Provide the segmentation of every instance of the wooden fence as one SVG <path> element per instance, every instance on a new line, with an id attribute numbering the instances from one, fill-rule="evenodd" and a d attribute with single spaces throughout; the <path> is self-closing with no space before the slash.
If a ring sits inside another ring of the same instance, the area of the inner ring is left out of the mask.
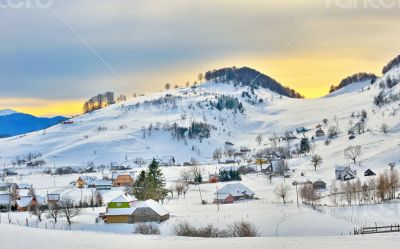
<path id="1" fill-rule="evenodd" d="M 396 224 L 395 225 L 385 226 L 379 226 L 367 227 L 363 227 L 360 229 L 359 230 L 355 229 L 354 232 L 355 235 L 363 235 L 372 234 L 383 233 L 400 232 L 400 225 Z"/>

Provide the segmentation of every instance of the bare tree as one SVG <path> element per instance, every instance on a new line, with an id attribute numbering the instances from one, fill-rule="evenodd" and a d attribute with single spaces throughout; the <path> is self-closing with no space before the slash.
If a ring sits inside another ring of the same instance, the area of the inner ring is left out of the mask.
<path id="1" fill-rule="evenodd" d="M 32 201 L 30 205 L 29 203 L 28 209 L 32 215 L 36 216 L 41 223 L 42 220 L 42 216 L 45 211 L 46 211 L 47 207 L 46 205 L 41 205 L 43 204 L 38 201 L 37 200 L 34 204 Z"/>
<path id="2" fill-rule="evenodd" d="M 223 153 L 223 152 L 221 148 L 217 148 L 213 153 L 213 160 L 218 160 L 218 162 L 219 164 L 222 157 Z"/>
<path id="3" fill-rule="evenodd" d="M 312 156 L 311 161 L 312 164 L 316 172 L 318 166 L 320 166 L 323 162 L 323 160 L 321 156 L 316 154 Z"/>
<path id="4" fill-rule="evenodd" d="M 186 185 L 182 182 L 177 182 L 175 185 L 175 191 L 177 192 L 178 198 L 183 194 L 183 190 L 185 189 Z"/>
<path id="5" fill-rule="evenodd" d="M 56 203 L 52 203 L 48 205 L 48 217 L 53 219 L 55 223 L 57 223 L 60 210 L 60 208 L 58 204 Z"/>
<path id="6" fill-rule="evenodd" d="M 180 176 L 182 180 L 186 183 L 187 186 L 188 184 L 191 179 L 191 173 L 190 169 L 186 169 L 188 168 L 181 170 L 180 172 Z"/>
<path id="7" fill-rule="evenodd" d="M 288 193 L 290 189 L 291 188 L 287 185 L 283 183 L 279 185 L 274 189 L 274 191 L 275 195 L 283 199 L 284 204 L 286 204 L 286 199 L 288 195 Z"/>
<path id="8" fill-rule="evenodd" d="M 344 151 L 344 154 L 345 158 L 353 161 L 353 163 L 356 163 L 357 158 L 361 155 L 362 152 L 360 144 L 356 146 L 351 146 L 347 147 Z"/>
<path id="9" fill-rule="evenodd" d="M 82 211 L 81 207 L 75 205 L 75 203 L 74 199 L 70 196 L 63 196 L 60 201 L 60 211 L 62 215 L 66 218 L 69 225 L 73 224 L 72 223 L 71 219 L 79 215 Z"/>

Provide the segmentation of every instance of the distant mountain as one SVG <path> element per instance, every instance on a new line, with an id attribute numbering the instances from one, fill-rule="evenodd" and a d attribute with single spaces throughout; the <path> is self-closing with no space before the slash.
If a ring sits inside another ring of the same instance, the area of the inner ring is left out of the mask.
<path id="1" fill-rule="evenodd" d="M 337 91 L 352 84 L 357 83 L 363 83 L 368 82 L 368 84 L 372 84 L 378 77 L 376 75 L 368 73 L 357 73 L 342 80 L 338 86 L 336 86 L 332 85 L 330 89 L 329 93 L 332 93 Z"/>
<path id="2" fill-rule="evenodd" d="M 265 88 L 270 90 L 281 95 L 286 96 L 292 98 L 304 98 L 301 94 L 297 92 L 293 89 L 284 86 L 275 80 L 266 75 L 259 72 L 253 69 L 246 67 L 239 68 L 233 67 L 228 67 L 230 68 L 225 68 L 206 72 L 205 77 L 206 81 L 223 82 L 232 82 L 235 84 L 240 84 L 244 86 L 249 86 L 254 89 L 257 88 Z"/>
<path id="3" fill-rule="evenodd" d="M 65 120 L 67 118 L 59 116 L 51 118 L 42 118 L 36 117 L 32 115 L 22 113 L 18 113 L 12 110 L 0 110 L 0 137 L 7 137 L 14 136 L 48 128 Z"/>

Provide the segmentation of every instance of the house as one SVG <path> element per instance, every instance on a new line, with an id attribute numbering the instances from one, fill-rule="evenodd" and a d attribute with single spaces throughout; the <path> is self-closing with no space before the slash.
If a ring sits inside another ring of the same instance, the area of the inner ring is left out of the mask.
<path id="1" fill-rule="evenodd" d="M 0 193 L 3 192 L 8 192 L 9 190 L 9 185 L 6 183 L 0 182 Z"/>
<path id="2" fill-rule="evenodd" d="M 133 196 L 125 195 L 121 195 L 116 198 L 110 201 L 108 205 L 107 206 L 106 213 L 104 214 L 106 223 L 132 223 L 132 219 L 131 214 L 135 211 L 136 207 L 136 203 L 137 199 Z"/>
<path id="3" fill-rule="evenodd" d="M 162 222 L 168 219 L 169 219 L 169 211 L 163 207 L 160 203 L 150 199 L 140 203 L 135 210 L 132 215 L 132 219 L 134 223 L 141 222 Z"/>
<path id="4" fill-rule="evenodd" d="M 345 181 L 355 179 L 357 173 L 348 166 L 336 166 L 335 171 L 336 176 L 336 180 L 340 180 Z"/>
<path id="5" fill-rule="evenodd" d="M 11 205 L 12 199 L 11 195 L 8 193 L 0 193 L 0 212 L 3 211 L 8 211 Z"/>
<path id="6" fill-rule="evenodd" d="M 278 173 L 282 175 L 283 175 L 285 171 L 289 170 L 289 169 L 284 159 L 274 159 L 270 161 L 270 165 L 266 167 L 266 168 L 262 170 L 263 172 L 271 174 L 272 173 Z"/>
<path id="7" fill-rule="evenodd" d="M 16 186 L 18 190 L 28 190 L 32 189 L 32 185 L 31 184 L 23 183 L 17 183 Z"/>
<path id="8" fill-rule="evenodd" d="M 112 185 L 115 187 L 128 186 L 132 186 L 134 182 L 135 174 L 135 172 L 127 172 L 121 173 L 117 172 L 113 172 L 112 175 Z"/>
<path id="9" fill-rule="evenodd" d="M 307 129 L 304 127 L 300 127 L 295 129 L 297 130 L 296 131 L 299 135 L 301 133 L 305 133 L 309 131 L 309 129 Z"/>
<path id="10" fill-rule="evenodd" d="M 209 177 L 209 183 L 218 183 L 219 181 L 218 175 L 214 174 L 210 174 Z"/>
<path id="11" fill-rule="evenodd" d="M 375 176 L 376 174 L 370 169 L 369 169 L 364 172 L 364 176 Z"/>
<path id="12" fill-rule="evenodd" d="M 315 181 L 313 184 L 312 182 L 313 188 L 315 191 L 322 190 L 326 190 L 326 188 L 327 184 L 323 181 L 321 180 L 317 180 L 319 181 Z"/>
<path id="13" fill-rule="evenodd" d="M 169 211 L 164 208 L 161 204 L 153 200 L 147 200 L 138 204 L 136 202 L 137 200 L 133 196 L 122 195 L 109 202 L 106 213 L 104 215 L 106 223 L 125 223 L 148 222 L 161 222 L 169 219 Z"/>
<path id="14" fill-rule="evenodd" d="M 316 132 L 316 137 L 321 137 L 325 136 L 325 132 L 321 129 L 318 129 Z"/>
<path id="15" fill-rule="evenodd" d="M 81 176 L 77 179 L 76 184 L 76 186 L 79 188 L 84 188 L 86 186 L 88 188 L 95 188 L 99 180 L 97 177 L 91 176 Z"/>
<path id="16" fill-rule="evenodd" d="M 59 202 L 60 200 L 60 194 L 54 193 L 50 194 L 47 194 L 47 200 L 48 204 L 54 204 Z"/>
<path id="17" fill-rule="evenodd" d="M 223 204 L 229 204 L 233 203 L 235 199 L 234 198 L 230 193 L 217 193 L 216 200 L 215 198 L 214 203 Z"/>
<path id="18" fill-rule="evenodd" d="M 255 193 L 241 183 L 234 183 L 232 184 L 228 184 L 226 185 L 215 193 L 216 195 L 217 196 L 218 196 L 222 194 L 231 194 L 235 201 L 237 200 L 244 199 L 250 199 L 254 198 Z"/>
<path id="19" fill-rule="evenodd" d="M 111 190 L 112 188 L 112 182 L 110 181 L 104 180 L 100 180 L 96 185 L 96 189 L 97 191 L 102 190 Z"/>
<path id="20" fill-rule="evenodd" d="M 46 204 L 46 198 L 41 196 L 34 196 L 36 197 L 28 196 L 23 196 L 16 200 L 16 205 L 18 212 L 23 212 L 28 211 L 28 210 L 30 206 L 34 206 L 39 204 L 42 205 Z"/>

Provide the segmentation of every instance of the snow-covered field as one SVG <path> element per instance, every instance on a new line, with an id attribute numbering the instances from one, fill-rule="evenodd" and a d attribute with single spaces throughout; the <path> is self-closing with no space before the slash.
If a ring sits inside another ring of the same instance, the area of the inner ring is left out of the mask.
<path id="1" fill-rule="evenodd" d="M 242 183 L 255 192 L 258 199 L 217 206 L 213 204 L 201 205 L 201 198 L 212 204 L 217 188 L 222 188 L 225 183 L 191 186 L 185 198 L 171 198 L 163 204 L 171 213 L 171 218 L 160 225 L 161 236 L 147 237 L 132 235 L 136 225 L 95 223 L 95 219 L 105 208 L 86 209 L 83 214 L 75 218 L 70 231 L 52 231 L 50 221 L 46 219 L 34 229 L 23 228 L 26 218 L 33 227 L 35 218 L 27 213 L 13 213 L 9 215 L 14 225 L 7 225 L 7 214 L 1 214 L 0 234 L 2 238 L 0 248 L 17 248 L 21 245 L 45 249 L 60 243 L 60 249 L 79 248 L 113 248 L 127 245 L 153 247 L 163 247 L 222 248 L 324 248 L 328 242 L 330 248 L 376 248 L 385 242 L 385 246 L 397 246 L 400 239 L 399 235 L 345 237 L 355 228 L 365 225 L 389 225 L 400 222 L 400 203 L 395 201 L 389 204 L 383 204 L 343 207 L 328 207 L 330 202 L 327 197 L 320 202 L 321 206 L 316 211 L 305 205 L 297 206 L 295 188 L 291 185 L 294 180 L 301 182 L 323 180 L 328 184 L 328 191 L 335 178 L 335 166 L 351 163 L 344 156 L 345 148 L 352 145 L 361 145 L 362 153 L 354 166 L 359 179 L 364 180 L 363 172 L 369 168 L 378 174 L 389 168 L 388 163 L 400 164 L 400 104 L 395 101 L 380 107 L 374 106 L 373 99 L 380 92 L 379 83 L 387 77 L 400 78 L 400 69 L 395 68 L 371 85 L 361 82 L 344 87 L 337 92 L 319 99 L 293 99 L 282 97 L 268 90 L 262 89 L 255 90 L 258 99 L 263 99 L 263 103 L 252 105 L 241 94 L 249 89 L 228 84 L 206 83 L 194 89 L 180 89 L 138 97 L 73 119 L 73 124 L 60 124 L 46 130 L 0 140 L 2 155 L 0 163 L 12 168 L 10 162 L 29 153 L 41 153 L 48 167 L 73 166 L 85 166 L 92 161 L 95 166 L 108 165 L 112 162 L 130 164 L 137 156 L 146 159 L 173 156 L 179 165 L 193 158 L 200 162 L 204 178 L 216 172 L 219 165 L 211 158 L 215 148 L 223 148 L 227 141 L 232 142 L 237 150 L 243 146 L 250 148 L 253 152 L 271 145 L 270 137 L 283 135 L 285 131 L 292 131 L 302 126 L 312 130 L 305 134 L 309 137 L 314 136 L 318 123 L 326 132 L 331 124 L 339 127 L 339 135 L 326 145 L 326 137 L 314 139 L 310 155 L 295 157 L 287 160 L 292 173 L 289 179 L 274 177 L 271 182 L 264 174 L 250 174 L 243 177 Z M 199 226 L 211 223 L 222 228 L 236 221 L 246 220 L 252 222 L 260 231 L 262 238 L 242 239 L 198 239 L 173 237 L 173 226 L 182 219 Z M 89 189 L 80 190 L 70 185 L 80 175 L 56 176 L 44 175 L 38 170 L 14 167 L 20 175 L 6 178 L 6 181 L 32 183 L 38 194 L 55 193 L 72 196 L 76 199 L 89 197 L 94 193 Z M 189 139 L 177 141 L 172 138 L 170 132 L 154 129 L 158 122 L 161 128 L 168 122 L 188 127 L 192 121 L 206 122 L 216 127 L 211 132 L 211 137 L 202 141 Z M 222 95 L 237 97 L 246 111 L 242 114 L 224 110 L 211 109 L 207 104 Z M 349 140 L 347 130 L 358 121 L 362 110 L 367 111 L 365 133 L 357 134 L 355 139 Z M 285 180 L 290 187 L 288 203 L 284 204 L 273 192 L 274 188 Z M 162 167 L 169 185 L 178 179 L 184 167 Z M 104 201 L 109 201 L 124 192 L 123 187 L 114 189 L 103 193 Z M 323 157 L 323 164 L 315 171 L 310 162 L 312 153 Z M 153 101 L 167 95 L 172 94 L 174 100 L 156 105 Z M 400 93 L 400 84 L 384 94 Z M 258 134 L 263 135 L 264 141 L 259 145 L 255 139 Z M 380 129 L 383 123 L 388 126 L 388 133 L 383 133 Z M 23 241 L 7 235 L 18 232 Z M 65 221 L 61 220 L 56 229 L 66 228 Z M 296 139 L 291 146 L 296 148 L 300 139 Z M 153 127 L 150 133 L 147 129 L 151 123 Z M 329 120 L 326 125 L 321 121 L 325 118 Z M 100 177 L 104 176 L 100 172 L 95 174 Z M 144 135 L 142 127 L 147 128 Z M 303 134 L 295 134 L 300 138 Z"/>

